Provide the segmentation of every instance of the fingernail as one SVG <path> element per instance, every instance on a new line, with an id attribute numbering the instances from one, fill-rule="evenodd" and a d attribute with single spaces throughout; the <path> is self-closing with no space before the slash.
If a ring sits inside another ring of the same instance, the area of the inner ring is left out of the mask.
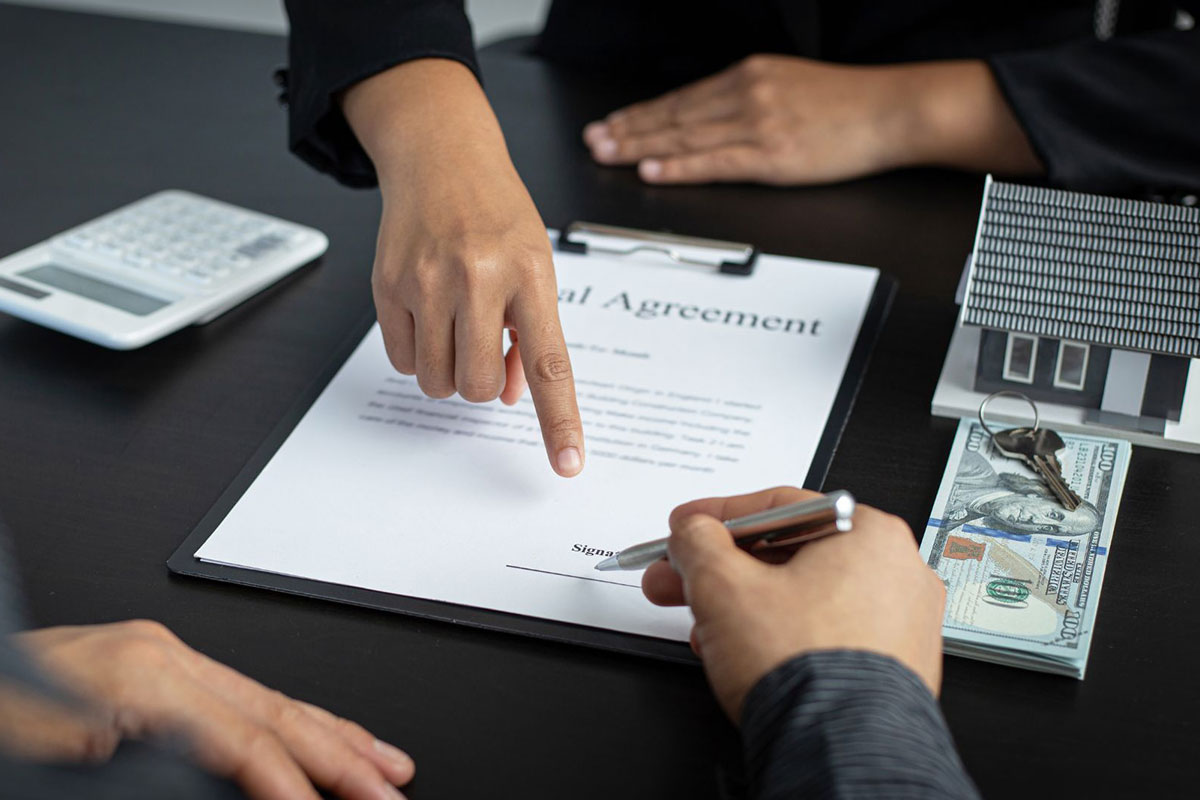
<path id="1" fill-rule="evenodd" d="M 615 157 L 617 153 L 618 145 L 614 139 L 608 138 L 604 138 L 594 144 L 596 154 L 600 159 L 607 160 Z"/>
<path id="2" fill-rule="evenodd" d="M 410 756 L 398 748 L 382 740 L 376 739 L 374 745 L 376 751 L 397 768 L 406 770 L 412 768 L 414 763 Z"/>
<path id="3" fill-rule="evenodd" d="M 608 125 L 603 122 L 593 122 L 585 126 L 583 133 L 585 140 L 589 141 L 609 138 L 610 134 Z"/>
<path id="4" fill-rule="evenodd" d="M 644 159 L 639 164 L 639 172 L 644 179 L 651 180 L 657 179 L 661 176 L 663 169 L 662 162 L 655 159 Z"/>
<path id="5" fill-rule="evenodd" d="M 399 792 L 395 787 L 386 783 L 380 784 L 380 791 L 379 796 L 380 800 L 406 800 L 404 795 Z"/>
<path id="6" fill-rule="evenodd" d="M 559 473 L 564 476 L 569 477 L 576 475 L 582 468 L 582 460 L 580 452 L 576 447 L 568 447 L 561 450 L 558 454 L 557 461 L 557 465 Z"/>

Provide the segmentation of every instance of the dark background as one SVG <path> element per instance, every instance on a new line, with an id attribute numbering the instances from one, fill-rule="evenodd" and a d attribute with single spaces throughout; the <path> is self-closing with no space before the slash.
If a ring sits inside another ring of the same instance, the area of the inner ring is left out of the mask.
<path id="1" fill-rule="evenodd" d="M 377 194 L 342 189 L 286 154 L 284 113 L 276 106 L 270 73 L 285 61 L 285 42 L 275 37 L 0 6 L 0 253 L 10 253 L 163 187 L 188 189 L 320 228 L 333 242 L 326 257 L 204 328 L 191 328 L 133 353 L 112 352 L 6 317 L 0 317 L 0 508 L 11 526 L 33 622 L 44 625 L 151 617 L 165 622 L 191 645 L 285 692 L 328 707 L 411 751 L 419 765 L 412 797 L 715 797 L 715 763 L 736 744 L 697 669 L 169 575 L 165 562 L 372 306 L 368 285 L 378 213 Z M 930 510 L 956 425 L 929 415 L 929 403 L 955 319 L 954 288 L 973 235 L 982 180 L 978 177 L 918 170 L 829 188 L 783 190 L 759 187 L 649 188 L 629 170 L 593 166 L 577 135 L 582 124 L 640 95 L 636 87 L 592 83 L 513 54 L 493 51 L 483 57 L 484 76 L 518 166 L 549 226 L 584 219 L 755 242 L 766 251 L 877 266 L 900 280 L 900 290 L 826 483 L 900 515 L 920 531 Z M 1197 731 L 1197 528 L 1199 459 L 1137 447 L 1122 503 L 1086 682 L 947 658 L 942 703 L 968 767 L 986 796 L 1180 796 L 1196 774 Z"/>

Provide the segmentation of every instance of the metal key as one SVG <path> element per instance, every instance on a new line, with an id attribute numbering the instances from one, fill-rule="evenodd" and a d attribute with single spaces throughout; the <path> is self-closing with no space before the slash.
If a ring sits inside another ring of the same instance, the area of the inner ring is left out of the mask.
<path id="1" fill-rule="evenodd" d="M 996 447 L 1003 455 L 1021 460 L 1040 477 L 1063 507 L 1071 512 L 1080 506 L 1082 500 L 1069 486 L 1062 476 L 1062 467 L 1056 454 L 1065 448 L 1065 443 L 1055 431 L 1044 428 L 1015 428 L 992 433 L 992 440 Z"/>

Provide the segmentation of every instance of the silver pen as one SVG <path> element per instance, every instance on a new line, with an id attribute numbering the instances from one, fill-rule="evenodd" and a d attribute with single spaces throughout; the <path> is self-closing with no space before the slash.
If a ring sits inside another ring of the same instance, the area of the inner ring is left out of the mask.
<path id="1" fill-rule="evenodd" d="M 789 547 L 836 532 L 850 530 L 856 503 L 851 493 L 839 490 L 820 497 L 770 509 L 723 522 L 738 546 L 752 552 L 759 549 Z M 631 546 L 597 564 L 595 569 L 604 571 L 642 569 L 667 556 L 668 539 L 664 538 Z"/>

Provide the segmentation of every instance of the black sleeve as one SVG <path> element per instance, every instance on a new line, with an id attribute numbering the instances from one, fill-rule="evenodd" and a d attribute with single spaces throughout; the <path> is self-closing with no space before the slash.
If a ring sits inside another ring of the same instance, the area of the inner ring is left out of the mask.
<path id="1" fill-rule="evenodd" d="M 759 681 L 747 696 L 743 713 L 742 730 L 750 797 L 760 800 L 803 798 L 844 798 L 894 800 L 908 798 L 965 800 L 979 796 L 956 753 L 954 744 L 935 699 L 915 674 L 891 658 L 861 651 L 829 651 L 806 654 L 786 662 Z"/>
<path id="2" fill-rule="evenodd" d="M 1200 29 L 1159 31 L 1122 36 L 1106 41 L 1088 40 L 1048 49 L 991 56 L 989 63 L 1009 103 L 1048 172 L 1050 183 L 1066 188 L 1100 193 L 1177 195 L 1200 191 Z"/>
<path id="3" fill-rule="evenodd" d="M 471 29 L 462 0 L 284 0 L 290 22 L 289 68 L 285 74 L 285 95 L 289 109 L 289 148 L 304 161 L 350 186 L 370 186 L 376 183 L 374 168 L 345 119 L 334 97 L 337 93 L 370 76 L 410 59 L 436 57 L 458 60 L 478 75 Z"/>

